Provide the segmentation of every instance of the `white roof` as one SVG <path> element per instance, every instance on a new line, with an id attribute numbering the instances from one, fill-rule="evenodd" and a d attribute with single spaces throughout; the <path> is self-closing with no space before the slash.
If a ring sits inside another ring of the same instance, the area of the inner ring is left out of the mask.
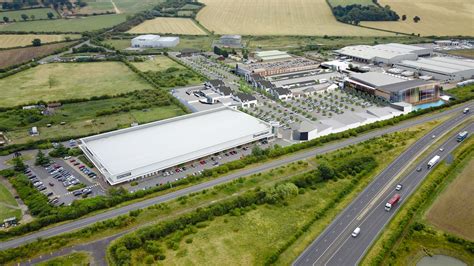
<path id="1" fill-rule="evenodd" d="M 434 57 L 432 58 L 420 58 L 419 60 L 415 61 L 404 60 L 399 63 L 400 66 L 406 66 L 415 68 L 419 69 L 436 71 L 444 73 L 455 73 L 461 71 L 470 71 L 468 70 L 474 71 L 474 60 L 467 60 L 459 59 L 444 57 Z"/>
<path id="2" fill-rule="evenodd" d="M 400 56 L 409 56 L 414 58 L 415 60 L 417 56 L 415 52 L 416 51 L 426 50 L 424 48 L 416 46 L 408 45 L 393 43 L 388 44 L 384 44 L 372 46 L 364 45 L 360 45 L 348 46 L 336 51 L 340 54 L 360 58 L 370 60 L 377 57 L 380 58 L 391 59 Z"/>
<path id="3" fill-rule="evenodd" d="M 147 35 L 141 35 L 134 38 L 132 39 L 134 40 L 138 40 L 142 41 L 149 40 L 155 40 L 160 38 L 160 35 L 154 35 L 151 34 Z"/>
<path id="4" fill-rule="evenodd" d="M 178 37 L 161 37 L 160 36 L 159 41 L 174 41 L 180 38 Z"/>
<path id="5" fill-rule="evenodd" d="M 160 170 L 193 160 L 247 143 L 271 135 L 271 126 L 267 123 L 242 112 L 229 108 L 225 107 L 182 116 L 98 135 L 82 139 L 81 149 L 87 154 L 106 177 L 113 182 L 117 182 L 116 176 L 132 171 L 132 176 L 137 176 L 154 171 Z"/>

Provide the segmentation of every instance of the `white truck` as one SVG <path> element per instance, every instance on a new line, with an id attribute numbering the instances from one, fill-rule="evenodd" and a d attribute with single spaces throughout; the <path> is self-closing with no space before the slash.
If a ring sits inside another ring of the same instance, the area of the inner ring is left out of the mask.
<path id="1" fill-rule="evenodd" d="M 440 157 L 441 156 L 437 155 L 435 156 L 429 161 L 427 165 L 429 170 L 431 168 L 439 161 Z"/>

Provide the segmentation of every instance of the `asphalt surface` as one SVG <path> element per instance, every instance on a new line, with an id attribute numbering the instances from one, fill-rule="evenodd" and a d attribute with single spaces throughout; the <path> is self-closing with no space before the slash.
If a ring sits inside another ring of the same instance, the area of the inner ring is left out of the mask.
<path id="1" fill-rule="evenodd" d="M 73 231 L 90 225 L 94 223 L 112 218 L 121 215 L 126 214 L 133 210 L 146 208 L 146 207 L 172 200 L 191 193 L 200 191 L 239 178 L 276 168 L 289 163 L 309 158 L 314 156 L 332 151 L 370 139 L 382 135 L 398 131 L 420 124 L 437 119 L 450 114 L 461 113 L 464 108 L 468 106 L 472 109 L 474 102 L 469 102 L 452 109 L 421 118 L 408 120 L 391 127 L 387 127 L 377 130 L 352 138 L 342 140 L 338 142 L 305 151 L 257 166 L 205 182 L 160 196 L 107 211 L 88 217 L 68 222 L 40 231 L 6 241 L 0 243 L 0 250 L 16 247 L 33 241 L 39 238 L 46 238 Z"/>
<path id="2" fill-rule="evenodd" d="M 308 265 L 357 265 L 378 235 L 394 215 L 407 197 L 411 195 L 431 170 L 427 168 L 428 161 L 436 155 L 441 156 L 440 161 L 459 145 L 456 139 L 458 132 L 450 136 L 448 140 L 420 161 L 407 175 L 397 179 L 399 175 L 411 166 L 421 154 L 442 136 L 467 119 L 472 113 L 466 115 L 460 114 L 438 126 L 414 144 L 398 157 L 363 190 L 351 204 L 342 211 L 316 240 L 294 261 L 293 265 L 297 266 Z M 401 200 L 388 213 L 384 208 L 386 202 L 397 192 L 401 195 Z M 360 234 L 355 238 L 350 235 L 357 226 L 361 228 Z M 471 123 L 462 130 L 468 130 L 471 135 L 474 130 L 474 123 Z M 403 185 L 402 191 L 395 191 L 395 186 L 399 183 Z M 416 171 L 417 167 L 421 167 L 422 171 Z M 441 153 L 440 148 L 445 149 Z"/>

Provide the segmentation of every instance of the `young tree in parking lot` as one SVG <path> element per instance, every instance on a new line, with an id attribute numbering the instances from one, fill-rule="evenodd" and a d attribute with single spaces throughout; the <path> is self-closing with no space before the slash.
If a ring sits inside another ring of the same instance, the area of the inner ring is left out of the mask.
<path id="1" fill-rule="evenodd" d="M 9 21 L 9 18 L 7 17 L 3 17 L 3 21 L 6 23 L 10 22 Z"/>
<path id="2" fill-rule="evenodd" d="M 44 165 L 48 163 L 49 161 L 49 160 L 46 155 L 41 151 L 43 150 L 39 150 L 36 156 L 35 166 L 36 165 Z"/>
<path id="3" fill-rule="evenodd" d="M 21 18 L 25 21 L 28 20 L 29 16 L 25 14 L 21 14 Z"/>
<path id="4" fill-rule="evenodd" d="M 61 144 L 59 144 L 54 150 L 49 153 L 50 156 L 53 157 L 63 157 L 68 155 L 68 148 Z"/>
<path id="5" fill-rule="evenodd" d="M 54 18 L 54 14 L 52 12 L 48 12 L 47 15 L 49 19 L 53 19 Z"/>
<path id="6" fill-rule="evenodd" d="M 14 170 L 18 171 L 22 171 L 21 172 L 25 170 L 26 168 L 26 166 L 23 161 L 22 157 L 15 157 L 13 160 Z"/>

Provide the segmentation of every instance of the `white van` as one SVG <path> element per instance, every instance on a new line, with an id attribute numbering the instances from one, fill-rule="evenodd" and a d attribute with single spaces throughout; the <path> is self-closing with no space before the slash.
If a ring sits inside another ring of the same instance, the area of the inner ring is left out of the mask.
<path id="1" fill-rule="evenodd" d="M 360 227 L 358 227 L 353 231 L 352 236 L 353 237 L 355 237 L 353 238 L 357 237 L 360 232 L 361 228 L 360 230 Z"/>

